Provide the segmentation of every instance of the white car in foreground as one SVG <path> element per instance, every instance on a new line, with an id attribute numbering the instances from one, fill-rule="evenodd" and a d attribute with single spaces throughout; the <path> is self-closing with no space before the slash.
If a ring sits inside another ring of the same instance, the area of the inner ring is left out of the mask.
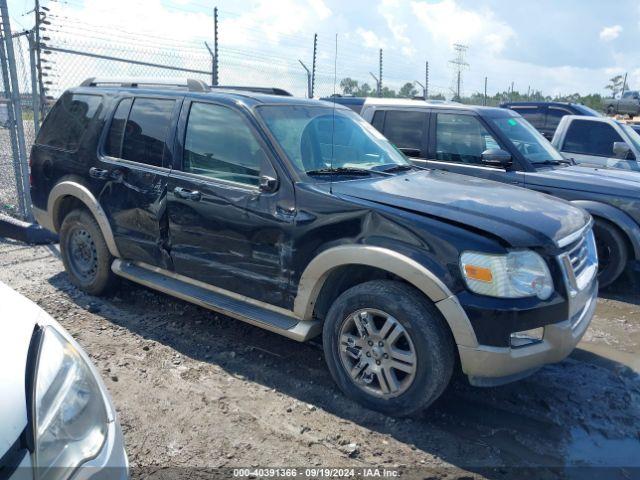
<path id="1" fill-rule="evenodd" d="M 128 465 L 121 428 L 108 392 L 97 371 L 86 354 L 72 337 L 52 318 L 37 305 L 0 282 L 0 479 L 50 479 L 55 480 L 95 478 L 128 479 Z"/>

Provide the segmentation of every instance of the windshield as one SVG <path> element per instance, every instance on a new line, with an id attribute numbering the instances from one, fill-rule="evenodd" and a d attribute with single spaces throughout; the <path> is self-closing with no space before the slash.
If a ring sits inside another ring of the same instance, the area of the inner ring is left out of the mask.
<path id="1" fill-rule="evenodd" d="M 352 111 L 321 106 L 275 105 L 257 107 L 257 111 L 294 166 L 301 172 L 316 172 L 331 169 L 357 169 L 374 171 L 380 166 L 410 165 L 405 156 L 401 153 L 368 123 Z"/>
<path id="2" fill-rule="evenodd" d="M 533 163 L 539 163 L 563 161 L 563 157 L 555 149 L 530 123 L 521 117 L 500 117 L 489 119 L 511 142 L 522 155 L 528 160 Z"/>
<path id="3" fill-rule="evenodd" d="M 620 123 L 621 126 L 630 139 L 632 143 L 634 148 L 636 151 L 640 151 L 640 134 L 627 124 L 622 124 Z"/>

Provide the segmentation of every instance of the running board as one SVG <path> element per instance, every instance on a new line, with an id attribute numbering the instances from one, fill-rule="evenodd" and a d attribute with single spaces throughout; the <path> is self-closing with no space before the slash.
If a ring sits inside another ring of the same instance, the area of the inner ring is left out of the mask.
<path id="1" fill-rule="evenodd" d="M 282 335 L 298 341 L 305 341 L 318 335 L 321 331 L 320 322 L 300 320 L 287 310 L 260 302 L 253 299 L 220 289 L 196 280 L 146 264 L 115 259 L 111 268 L 116 275 L 192 303 Z"/>

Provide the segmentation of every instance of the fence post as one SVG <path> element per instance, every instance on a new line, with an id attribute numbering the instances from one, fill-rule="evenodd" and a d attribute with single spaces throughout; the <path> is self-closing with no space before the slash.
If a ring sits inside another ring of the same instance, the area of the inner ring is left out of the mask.
<path id="1" fill-rule="evenodd" d="M 383 51 L 381 48 L 379 51 L 379 74 L 378 79 L 379 77 L 378 84 L 378 97 L 382 97 L 382 93 L 383 71 Z"/>
<path id="2" fill-rule="evenodd" d="M 306 73 L 307 81 L 307 98 L 312 98 L 312 85 L 311 72 L 303 62 L 299 58 L 299 62 L 304 69 Z"/>
<path id="3" fill-rule="evenodd" d="M 215 86 L 215 56 L 212 50 L 209 46 L 207 42 L 205 41 L 204 43 L 211 57 L 211 68 L 212 68 L 211 72 L 212 82 L 212 86 Z"/>
<path id="4" fill-rule="evenodd" d="M 5 52 L 4 33 L 0 39 L 0 64 L 5 93 L 9 101 L 7 106 L 8 114 L 8 127 L 11 145 L 13 161 L 14 173 L 19 212 L 22 215 L 24 211 L 24 199 L 21 179 L 20 162 L 20 157 L 17 138 L 15 115 L 11 95 L 11 89 L 8 72 L 8 66 Z"/>
<path id="5" fill-rule="evenodd" d="M 311 85 L 310 98 L 314 98 L 315 82 L 316 69 L 317 47 L 317 33 L 315 33 L 314 36 L 313 59 L 312 64 Z"/>
<path id="6" fill-rule="evenodd" d="M 487 76 L 485 76 L 484 83 L 484 106 L 488 105 L 487 104 Z"/>
<path id="7" fill-rule="evenodd" d="M 41 39 L 40 35 L 41 21 L 41 9 L 39 0 L 35 0 L 35 5 L 34 9 L 35 13 L 35 18 L 34 29 L 35 33 L 34 37 L 35 49 L 35 66 L 37 74 L 37 78 L 38 86 L 40 115 L 44 116 L 46 112 L 46 91 L 44 85 L 41 52 Z"/>
<path id="8" fill-rule="evenodd" d="M 20 175 L 16 180 L 21 182 L 22 188 L 23 211 L 21 212 L 24 218 L 29 222 L 33 221 L 31 206 L 31 199 L 28 181 L 29 175 L 29 170 L 27 159 L 24 130 L 22 111 L 16 67 L 16 62 L 10 25 L 8 9 L 6 0 L 0 0 L 0 15 L 2 19 L 4 46 L 5 44 L 11 92 L 11 101 L 14 112 L 18 147 L 18 155 Z"/>
<path id="9" fill-rule="evenodd" d="M 34 136 L 37 136 L 39 130 L 40 96 L 38 87 L 35 44 L 34 30 L 31 30 L 28 36 L 29 43 L 30 65 L 31 88 L 34 128 Z"/>
<path id="10" fill-rule="evenodd" d="M 214 50 L 213 57 L 214 55 L 213 63 L 214 61 L 213 72 L 213 86 L 218 86 L 219 78 L 219 62 L 218 27 L 218 8 L 214 6 Z"/>
<path id="11" fill-rule="evenodd" d="M 427 60 L 425 63 L 425 80 L 424 95 L 426 101 L 428 99 L 429 81 L 429 63 Z"/>

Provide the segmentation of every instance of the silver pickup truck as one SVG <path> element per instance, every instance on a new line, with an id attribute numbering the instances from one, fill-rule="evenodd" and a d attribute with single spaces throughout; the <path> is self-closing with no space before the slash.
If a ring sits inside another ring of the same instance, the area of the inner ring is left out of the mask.
<path id="1" fill-rule="evenodd" d="M 630 126 L 610 118 L 567 115 L 561 119 L 552 140 L 553 146 L 566 158 L 571 158 L 583 166 L 614 168 L 627 170 L 640 171 L 640 165 L 638 161 L 640 157 L 640 134 Z"/>
<path id="2" fill-rule="evenodd" d="M 620 114 L 626 114 L 632 117 L 640 114 L 640 93 L 637 91 L 630 91 L 632 90 L 623 92 L 620 98 L 603 98 L 603 106 L 609 115 Z"/>

